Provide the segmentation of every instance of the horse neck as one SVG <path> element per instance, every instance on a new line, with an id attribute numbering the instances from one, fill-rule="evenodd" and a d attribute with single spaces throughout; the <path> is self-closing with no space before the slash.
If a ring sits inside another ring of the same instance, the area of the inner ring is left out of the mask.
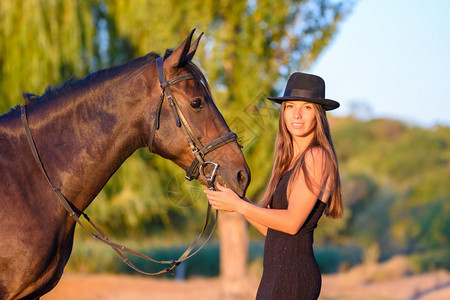
<path id="1" fill-rule="evenodd" d="M 136 80 L 132 76 L 128 76 L 132 78 L 117 78 L 95 89 L 88 91 L 81 91 L 73 97 L 68 96 L 60 100 L 56 99 L 34 109 L 30 108 L 28 117 L 31 130 L 43 163 L 51 180 L 55 186 L 60 187 L 66 198 L 82 210 L 87 207 L 118 168 L 135 150 L 145 145 L 145 136 L 142 131 L 142 114 L 138 111 L 145 96 L 148 100 L 149 95 L 143 95 L 145 91 L 140 84 L 130 84 L 129 80 Z"/>

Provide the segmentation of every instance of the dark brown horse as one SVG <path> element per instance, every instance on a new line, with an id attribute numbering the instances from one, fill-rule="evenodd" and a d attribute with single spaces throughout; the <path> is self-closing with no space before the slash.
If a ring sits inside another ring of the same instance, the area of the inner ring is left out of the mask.
<path id="1" fill-rule="evenodd" d="M 186 129 L 175 118 L 181 118 L 175 112 L 162 92 L 166 84 L 160 85 L 156 63 L 159 55 L 151 53 L 120 66 L 97 72 L 77 81 L 71 81 L 56 89 L 48 90 L 41 96 L 26 96 L 26 108 L 29 127 L 46 171 L 52 182 L 78 210 L 83 211 L 92 201 L 119 166 L 138 148 L 148 147 L 155 153 L 173 161 L 185 170 L 191 165 L 194 155 L 186 137 Z M 32 154 L 21 117 L 21 109 L 15 108 L 0 117 L 0 299 L 37 299 L 52 289 L 59 281 L 72 250 L 75 223 L 56 196 Z M 167 51 L 163 59 L 158 59 L 165 77 L 170 84 L 171 96 L 176 99 L 176 107 L 190 126 L 195 139 L 205 145 L 225 135 L 230 135 L 230 130 L 212 100 L 206 80 L 201 72 L 191 61 L 197 48 L 200 37 L 191 45 L 193 30 L 185 41 L 173 51 Z M 234 141 L 220 145 L 220 151 L 210 151 L 204 159 L 219 164 L 217 180 L 243 196 L 250 179 L 250 174 L 239 145 Z M 169 80 L 179 77 L 175 82 Z"/>

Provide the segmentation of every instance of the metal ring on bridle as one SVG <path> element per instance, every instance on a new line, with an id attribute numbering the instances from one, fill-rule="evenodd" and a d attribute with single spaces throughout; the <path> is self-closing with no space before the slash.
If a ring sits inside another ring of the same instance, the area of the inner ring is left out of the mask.
<path id="1" fill-rule="evenodd" d="M 216 172 L 219 166 L 219 164 L 214 162 L 209 161 L 205 161 L 202 165 L 199 166 L 199 173 L 201 177 L 207 181 L 212 183 L 213 182 L 216 175 Z M 204 171 L 204 167 L 205 167 L 209 164 L 215 165 L 209 177 L 205 175 Z"/>

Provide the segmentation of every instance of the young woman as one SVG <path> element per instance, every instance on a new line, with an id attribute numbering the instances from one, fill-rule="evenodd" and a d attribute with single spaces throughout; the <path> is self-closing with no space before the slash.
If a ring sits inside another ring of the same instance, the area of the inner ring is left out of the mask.
<path id="1" fill-rule="evenodd" d="M 261 206 L 257 206 L 245 198 L 243 202 L 232 190 L 217 184 L 218 191 L 205 190 L 205 193 L 214 209 L 240 213 L 266 237 L 264 254 L 263 273 L 256 299 L 261 300 L 286 299 L 318 299 L 321 287 L 321 274 L 313 253 L 313 232 L 323 212 L 330 218 L 340 218 L 343 212 L 340 180 L 337 160 L 330 133 L 329 126 L 325 111 L 339 108 L 339 102 L 325 98 L 325 82 L 318 76 L 298 72 L 291 75 L 287 83 L 283 97 L 269 97 L 269 99 L 281 104 L 278 133 L 275 144 L 275 158 L 271 177 Z"/>

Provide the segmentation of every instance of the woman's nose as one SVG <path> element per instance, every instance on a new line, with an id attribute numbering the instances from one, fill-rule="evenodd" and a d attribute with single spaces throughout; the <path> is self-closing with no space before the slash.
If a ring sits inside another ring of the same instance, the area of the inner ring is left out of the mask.
<path id="1" fill-rule="evenodd" d="M 294 111 L 294 118 L 299 119 L 301 118 L 301 110 L 300 108 L 296 108 Z"/>

